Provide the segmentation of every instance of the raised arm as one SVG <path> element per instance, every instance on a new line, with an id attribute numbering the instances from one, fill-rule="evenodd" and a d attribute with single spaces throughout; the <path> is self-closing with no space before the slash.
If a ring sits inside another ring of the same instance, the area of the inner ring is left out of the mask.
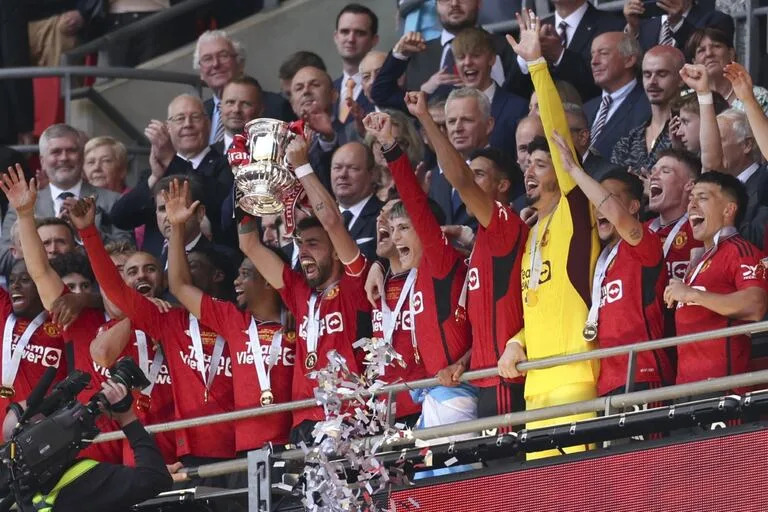
<path id="1" fill-rule="evenodd" d="M 99 332 L 97 336 L 92 341 L 90 347 L 90 354 L 94 362 L 106 368 L 110 368 L 122 353 L 130 341 L 131 329 L 132 325 L 130 319 L 124 318 L 108 329 Z"/>
<path id="2" fill-rule="evenodd" d="M 168 192 L 163 191 L 167 217 L 171 225 L 171 232 L 168 256 L 169 263 L 168 268 L 169 286 L 171 292 L 187 310 L 199 319 L 201 315 L 201 303 L 203 296 L 203 292 L 193 285 L 184 246 L 184 230 L 185 224 L 195 212 L 196 208 L 200 206 L 200 200 L 190 204 L 189 193 L 189 182 L 187 181 L 180 185 L 177 180 L 173 180 L 170 184 Z"/>
<path id="3" fill-rule="evenodd" d="M 488 227 L 491 221 L 494 206 L 493 201 L 475 182 L 473 172 L 459 152 L 452 145 L 446 135 L 442 132 L 429 113 L 426 94 L 422 92 L 412 92 L 407 94 L 405 99 L 408 110 L 419 121 L 434 149 L 440 166 L 446 178 L 457 191 L 463 202 L 483 227 Z"/>
<path id="4" fill-rule="evenodd" d="M 768 158 L 768 119 L 754 95 L 752 78 L 743 66 L 737 63 L 731 63 L 726 66 L 724 70 L 724 76 L 731 82 L 734 92 L 739 100 L 741 100 L 756 142 L 764 158 Z"/>
<path id="5" fill-rule="evenodd" d="M 37 194 L 36 181 L 33 177 L 27 184 L 21 165 L 17 164 L 15 169 L 10 167 L 0 182 L 0 187 L 8 199 L 10 205 L 16 210 L 20 241 L 28 271 L 36 286 L 44 307 L 50 310 L 55 300 L 59 298 L 65 286 L 60 277 L 50 265 L 44 248 L 37 231 L 34 214 Z"/>
<path id="6" fill-rule="evenodd" d="M 706 170 L 723 170 L 723 155 L 720 135 L 707 73 L 704 65 L 686 64 L 679 72 L 685 84 L 696 92 L 698 98 L 700 115 L 700 142 L 702 167 Z"/>
<path id="7" fill-rule="evenodd" d="M 552 136 L 555 130 L 562 134 L 569 150 L 575 156 L 575 152 L 562 103 L 549 71 L 546 60 L 542 57 L 541 48 L 539 40 L 540 20 L 533 12 L 523 10 L 522 14 L 517 16 L 520 27 L 520 40 L 519 44 L 512 35 L 507 35 L 507 39 L 513 50 L 527 62 L 538 100 L 539 108 L 539 113 L 550 148 L 553 163 L 560 190 L 564 195 L 571 191 L 576 185 L 572 177 L 563 169 L 561 156 Z"/>
<path id="8" fill-rule="evenodd" d="M 275 290 L 284 288 L 283 272 L 286 264 L 274 253 L 262 243 L 256 220 L 250 217 L 245 217 L 238 226 L 239 234 L 239 244 L 241 251 L 251 260 L 258 271 Z"/>
<path id="9" fill-rule="evenodd" d="M 292 166 L 306 193 L 315 215 L 321 223 L 328 234 L 335 250 L 344 265 L 351 263 L 360 255 L 360 250 L 346 228 L 337 204 L 328 191 L 317 176 L 309 163 L 309 147 L 304 137 L 296 137 L 289 145 L 286 152 L 287 160 Z"/>
<path id="10" fill-rule="evenodd" d="M 638 245 L 642 239 L 644 230 L 641 222 L 625 208 L 621 201 L 585 172 L 573 157 L 560 133 L 554 131 L 553 138 L 561 156 L 564 169 L 568 172 L 575 182 L 587 197 L 616 229 L 621 238 L 631 245 Z"/>

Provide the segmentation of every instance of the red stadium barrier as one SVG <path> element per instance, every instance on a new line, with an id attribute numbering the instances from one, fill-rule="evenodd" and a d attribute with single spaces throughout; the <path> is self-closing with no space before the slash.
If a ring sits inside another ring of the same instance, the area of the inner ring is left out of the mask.
<path id="1" fill-rule="evenodd" d="M 543 511 L 637 512 L 656 511 L 762 511 L 768 509 L 768 459 L 765 454 L 768 443 L 768 426 L 759 430 L 618 453 L 540 467 L 462 480 L 456 474 L 450 481 L 439 484 L 393 491 L 390 498 L 390 507 L 399 512 L 435 512 L 458 511 L 466 512 Z"/>

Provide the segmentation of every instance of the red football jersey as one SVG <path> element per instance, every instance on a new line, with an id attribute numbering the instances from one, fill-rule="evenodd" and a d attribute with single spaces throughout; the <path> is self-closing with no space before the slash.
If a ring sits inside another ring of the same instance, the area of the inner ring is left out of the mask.
<path id="1" fill-rule="evenodd" d="M 126 285 L 105 250 L 99 234 L 93 226 L 80 232 L 98 282 L 111 301 L 131 319 L 134 327 L 143 331 L 162 345 L 172 381 L 178 384 L 172 387 L 177 419 L 204 416 L 232 411 L 234 406 L 231 361 L 228 348 L 225 343 L 216 368 L 213 382 L 207 393 L 203 378 L 199 369 L 190 330 L 191 316 L 185 309 L 175 308 L 166 313 L 161 313 L 151 301 Z M 217 424 L 176 431 L 177 456 L 192 455 L 201 457 L 230 458 L 235 456 L 235 442 L 234 429 L 224 428 Z M 199 327 L 203 354 L 203 371 L 207 378 L 218 334 L 200 323 Z"/>
<path id="2" fill-rule="evenodd" d="M 511 208 L 496 201 L 491 221 L 487 228 L 479 226 L 469 264 L 467 283 L 467 312 L 472 331 L 472 352 L 470 369 L 477 370 L 496 366 L 506 347 L 506 342 L 523 328 L 521 281 L 519 277 L 521 272 L 521 260 L 523 256 L 529 228 Z M 482 387 L 496 386 L 500 377 L 491 377 L 473 381 L 474 385 Z M 523 383 L 522 377 L 512 382 Z"/>
<path id="3" fill-rule="evenodd" d="M 597 342 L 601 348 L 606 348 L 662 338 L 664 333 L 664 314 L 663 293 L 668 281 L 660 238 L 646 227 L 641 242 L 635 247 L 621 240 L 615 257 L 608 267 L 601 288 Z M 673 366 L 664 350 L 637 352 L 635 382 L 666 384 L 673 382 Z M 624 355 L 601 359 L 598 393 L 602 396 L 626 384 L 628 358 Z"/>
<path id="4" fill-rule="evenodd" d="M 320 325 L 316 351 L 317 359 L 314 370 L 323 369 L 327 364 L 327 351 L 335 350 L 346 359 L 349 371 L 360 374 L 360 368 L 352 345 L 356 340 L 371 335 L 370 306 L 365 293 L 364 286 L 368 268 L 367 263 L 360 275 L 352 276 L 345 272 L 339 282 L 328 289 L 322 296 L 318 295 L 316 307 Z M 307 347 L 307 329 L 310 297 L 314 291 L 308 284 L 302 274 L 291 269 L 288 265 L 284 265 L 283 276 L 284 287 L 278 290 L 286 307 L 292 312 L 299 323 L 298 341 L 296 345 L 296 367 L 293 373 L 292 400 L 314 398 L 315 380 L 309 378 L 308 374 L 312 371 L 306 367 L 305 362 L 308 354 Z M 321 421 L 326 419 L 322 407 L 294 410 L 292 426 L 296 426 L 305 420 Z"/>
<path id="5" fill-rule="evenodd" d="M 237 410 L 261 406 L 261 388 L 248 335 L 248 331 L 252 316 L 249 312 L 240 310 L 233 303 L 216 300 L 205 294 L 201 303 L 201 321 L 226 339 L 232 356 L 232 366 L 235 406 Z M 286 412 L 251 418 L 234 422 L 237 452 L 261 448 L 267 442 L 286 443 L 291 425 L 291 412 Z M 287 402 L 291 401 L 291 389 L 295 358 L 296 335 L 293 331 L 282 334 L 280 355 L 269 376 L 275 403 Z M 268 366 L 269 350 L 275 334 L 283 329 L 279 322 L 257 322 L 258 334 L 260 345 L 259 350 L 266 370 Z"/>
<path id="6" fill-rule="evenodd" d="M 670 245 L 665 257 L 666 268 L 669 278 L 683 279 L 685 275 L 690 259 L 691 250 L 703 246 L 703 242 L 696 240 L 693 236 L 692 229 L 689 222 L 685 220 L 680 227 Z M 676 222 L 662 227 L 656 218 L 647 222 L 646 226 L 656 233 L 659 237 L 662 244 L 665 244 L 668 236 L 674 229 Z"/>
<path id="7" fill-rule="evenodd" d="M 423 252 L 414 289 L 412 310 L 419 352 L 428 375 L 435 375 L 442 369 L 454 363 L 464 355 L 470 347 L 470 326 L 465 311 L 460 310 L 459 301 L 467 271 L 466 259 L 447 240 L 429 207 L 428 198 L 421 188 L 407 156 L 396 146 L 385 154 L 399 193 L 423 247 Z"/>
<path id="8" fill-rule="evenodd" d="M 35 330 L 21 356 L 17 373 L 13 382 L 15 393 L 12 398 L 0 398 L 0 420 L 4 420 L 7 406 L 12 402 L 18 402 L 26 399 L 32 390 L 49 367 L 58 368 L 54 383 L 64 378 L 67 373 L 67 367 L 64 351 L 64 343 L 59 328 L 47 319 Z M 0 336 L 4 333 L 6 323 L 13 314 L 12 304 L 9 293 L 5 290 L 0 288 Z M 12 340 L 3 340 L 3 344 L 10 343 L 10 347 L 14 352 L 21 337 L 33 319 L 17 317 L 13 332 Z M 3 361 L 2 350 L 0 352 L 0 365 Z"/>
<path id="9" fill-rule="evenodd" d="M 737 234 L 719 242 L 713 254 L 704 259 L 698 272 L 695 271 L 699 264 L 692 263 L 685 280 L 686 284 L 704 291 L 720 294 L 728 294 L 751 287 L 758 287 L 768 290 L 764 275 L 764 270 L 759 249 Z M 751 348 L 750 336 L 741 335 L 687 344 L 678 346 L 677 384 L 741 373 L 747 371 Z M 678 303 L 675 316 L 678 335 L 712 330 L 745 323 L 718 314 L 699 305 L 690 303 L 682 304 Z"/>
<path id="10" fill-rule="evenodd" d="M 400 311 L 394 319 L 394 328 L 391 341 L 393 349 L 402 356 L 406 365 L 405 369 L 395 362 L 385 369 L 385 373 L 381 376 L 382 380 L 388 383 L 407 382 L 424 378 L 428 376 L 420 359 L 417 363 L 414 351 L 412 337 L 412 316 L 409 309 L 408 299 L 406 298 Z M 406 282 L 408 272 L 388 276 L 385 285 L 385 301 L 391 312 L 395 310 L 398 300 Z M 397 394 L 396 399 L 396 417 L 402 417 L 414 414 L 420 413 L 422 405 L 414 403 L 408 391 L 404 391 Z M 384 339 L 384 314 L 380 308 L 374 308 L 372 313 L 373 321 L 373 336 Z"/>

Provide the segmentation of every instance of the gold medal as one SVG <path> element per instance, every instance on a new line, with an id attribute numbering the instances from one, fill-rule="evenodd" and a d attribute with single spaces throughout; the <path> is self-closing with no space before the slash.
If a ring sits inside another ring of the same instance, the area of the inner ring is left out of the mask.
<path id="1" fill-rule="evenodd" d="M 534 289 L 527 289 L 525 296 L 525 300 L 526 304 L 530 307 L 535 307 L 538 302 L 538 292 Z"/>
<path id="2" fill-rule="evenodd" d="M 136 396 L 136 407 L 139 412 L 145 413 L 149 411 L 151 407 L 151 397 L 141 393 Z"/>
<path id="3" fill-rule="evenodd" d="M 274 397 L 272 392 L 268 389 L 261 391 L 260 400 L 260 402 L 262 406 L 266 406 L 271 405 L 274 403 Z"/>
<path id="4" fill-rule="evenodd" d="M 595 340 L 597 336 L 597 325 L 593 323 L 587 323 L 583 330 L 583 336 L 585 340 L 590 342 Z"/>
<path id="5" fill-rule="evenodd" d="M 318 359 L 317 353 L 313 351 L 313 352 L 308 353 L 305 359 L 305 365 L 307 369 L 312 369 L 316 366 Z"/>
<path id="6" fill-rule="evenodd" d="M 5 398 L 11 398 L 15 396 L 15 389 L 11 386 L 0 386 L 0 397 Z"/>

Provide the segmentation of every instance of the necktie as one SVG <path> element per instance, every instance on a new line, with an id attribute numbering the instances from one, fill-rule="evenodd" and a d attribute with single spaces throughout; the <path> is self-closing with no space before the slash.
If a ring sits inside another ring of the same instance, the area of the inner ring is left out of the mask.
<path id="1" fill-rule="evenodd" d="M 449 41 L 446 54 L 443 62 L 442 69 L 447 69 L 448 72 L 455 74 L 456 72 L 455 58 L 453 54 L 451 43 Z"/>
<path id="2" fill-rule="evenodd" d="M 342 216 L 344 223 L 345 228 L 349 229 L 350 224 L 354 216 L 352 212 L 348 210 L 342 212 Z"/>
<path id="3" fill-rule="evenodd" d="M 213 141 L 214 143 L 219 142 L 224 140 L 224 126 L 222 122 L 221 113 L 221 106 L 220 102 L 216 104 L 217 113 L 216 120 L 217 120 L 216 125 L 214 128 L 214 136 Z"/>
<path id="4" fill-rule="evenodd" d="M 561 44 L 563 48 L 567 48 L 567 42 L 568 44 L 567 35 L 567 29 L 568 25 L 563 19 L 558 25 L 558 33 L 560 40 Z"/>
<path id="5" fill-rule="evenodd" d="M 452 188 L 451 198 L 451 202 L 452 210 L 454 215 L 458 213 L 460 208 L 463 203 L 458 193 L 455 188 Z"/>
<path id="6" fill-rule="evenodd" d="M 592 128 L 591 139 L 591 147 L 594 147 L 595 142 L 596 142 L 605 126 L 608 117 L 608 113 L 613 100 L 610 95 L 607 94 L 602 97 L 600 108 L 595 122 Z"/>
<path id="7" fill-rule="evenodd" d="M 662 23 L 661 31 L 660 36 L 660 40 L 659 44 L 665 46 L 675 46 L 675 40 L 669 22 L 667 18 L 665 18 Z"/>
<path id="8" fill-rule="evenodd" d="M 350 108 L 348 104 L 347 100 L 350 99 L 354 100 L 354 90 L 356 83 L 353 78 L 348 78 L 345 83 L 345 87 L 343 96 L 339 111 L 339 120 L 341 123 L 345 123 L 348 117 L 350 112 Z"/>
<path id="9" fill-rule="evenodd" d="M 57 216 L 61 215 L 61 208 L 63 201 L 70 198 L 74 198 L 75 196 L 72 192 L 64 191 L 66 192 L 61 192 L 56 198 L 60 201 L 60 205 L 57 212 Z"/>

